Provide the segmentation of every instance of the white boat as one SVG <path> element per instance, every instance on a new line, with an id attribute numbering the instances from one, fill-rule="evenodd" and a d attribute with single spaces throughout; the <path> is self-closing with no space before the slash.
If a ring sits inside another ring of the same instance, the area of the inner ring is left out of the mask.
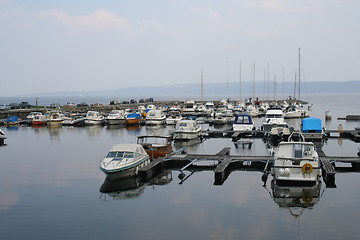
<path id="1" fill-rule="evenodd" d="M 84 120 L 85 125 L 99 125 L 104 123 L 104 117 L 97 111 L 88 111 L 86 116 Z"/>
<path id="2" fill-rule="evenodd" d="M 280 142 L 278 149 L 275 154 L 273 166 L 271 168 L 271 173 L 273 177 L 276 182 L 301 182 L 316 183 L 317 181 L 321 181 L 322 171 L 320 165 L 319 157 L 314 144 L 310 142 L 305 142 L 303 136 L 299 133 L 295 133 L 299 135 L 299 141 Z M 289 139 L 292 139 L 294 133 L 290 135 Z"/>
<path id="3" fill-rule="evenodd" d="M 109 125 L 121 125 L 125 124 L 125 118 L 122 111 L 120 110 L 112 110 L 109 114 L 105 119 L 106 123 Z"/>
<path id="4" fill-rule="evenodd" d="M 145 122 L 146 125 L 160 125 L 165 124 L 166 116 L 161 110 L 151 110 L 147 112 Z"/>
<path id="5" fill-rule="evenodd" d="M 182 119 L 182 117 L 180 111 L 176 110 L 178 111 L 169 111 L 168 116 L 166 119 L 166 124 L 171 125 L 176 125 L 176 123 Z"/>
<path id="6" fill-rule="evenodd" d="M 43 115 L 42 114 L 41 112 L 30 112 L 27 117 L 26 116 L 25 122 L 29 124 L 32 124 L 32 120 L 33 121 L 35 116 L 39 115 Z"/>
<path id="7" fill-rule="evenodd" d="M 284 114 L 281 108 L 269 108 L 266 113 L 265 115 L 265 119 L 263 123 L 263 130 L 267 132 L 272 131 L 270 130 L 274 127 L 286 127 L 287 125 L 287 124 L 284 119 Z"/>
<path id="8" fill-rule="evenodd" d="M 5 134 L 0 128 L 0 146 L 4 145 L 4 141 L 6 138 Z"/>
<path id="9" fill-rule="evenodd" d="M 174 132 L 174 140 L 187 140 L 199 138 L 201 135 L 201 126 L 194 120 L 179 120 L 181 121 L 177 122 L 175 131 Z"/>
<path id="10" fill-rule="evenodd" d="M 214 113 L 214 103 L 212 102 L 206 102 L 205 106 L 205 110 L 204 110 L 206 114 L 211 115 Z"/>
<path id="11" fill-rule="evenodd" d="M 284 115 L 284 118 L 300 118 L 309 117 L 310 115 L 310 111 L 303 109 L 302 110 L 302 106 L 297 104 L 298 105 L 292 105 L 286 108 Z"/>
<path id="12" fill-rule="evenodd" d="M 49 113 L 49 116 L 47 120 L 47 126 L 61 126 L 63 121 L 64 121 L 66 117 L 65 116 L 65 115 L 58 111 L 53 111 Z"/>
<path id="13" fill-rule="evenodd" d="M 186 100 L 184 103 L 183 112 L 195 112 L 196 110 L 195 101 L 193 100 Z"/>
<path id="14" fill-rule="evenodd" d="M 140 144 L 119 144 L 113 146 L 108 153 L 105 158 L 101 161 L 99 166 L 100 170 L 104 172 L 109 178 L 122 178 L 131 177 L 138 174 L 138 169 L 150 163 L 150 160 L 149 156 L 144 149 Z"/>
<path id="15" fill-rule="evenodd" d="M 259 113 L 258 107 L 257 109 L 255 106 L 251 104 L 252 105 L 247 105 L 246 110 L 247 113 L 249 114 L 253 117 L 258 117 Z"/>
<path id="16" fill-rule="evenodd" d="M 233 130 L 236 132 L 243 132 L 252 131 L 255 127 L 255 125 L 252 119 L 251 115 L 247 114 L 240 114 L 236 115 L 233 125 Z"/>

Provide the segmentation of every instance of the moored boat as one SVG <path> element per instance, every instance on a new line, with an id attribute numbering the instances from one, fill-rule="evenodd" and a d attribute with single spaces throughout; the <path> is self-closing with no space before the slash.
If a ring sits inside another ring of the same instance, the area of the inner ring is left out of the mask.
<path id="1" fill-rule="evenodd" d="M 132 177 L 138 174 L 138 169 L 146 165 L 150 162 L 149 156 L 141 145 L 137 144 L 119 144 L 113 146 L 110 150 L 105 158 L 101 161 L 99 166 L 100 170 L 104 172 L 109 178 L 121 178 Z"/>
<path id="2" fill-rule="evenodd" d="M 112 110 L 106 118 L 105 120 L 108 125 L 121 125 L 125 124 L 125 118 L 122 111 L 120 110 Z"/>
<path id="3" fill-rule="evenodd" d="M 141 121 L 141 114 L 139 113 L 131 113 L 126 116 L 125 121 L 126 125 L 139 125 Z"/>
<path id="4" fill-rule="evenodd" d="M 320 141 L 324 139 L 325 137 L 324 128 L 323 130 L 321 119 L 316 118 L 312 117 L 308 117 L 310 118 L 306 118 L 302 119 L 301 124 L 301 132 L 303 136 L 304 136 L 306 141 Z"/>
<path id="5" fill-rule="evenodd" d="M 291 140 L 294 133 L 289 136 L 290 142 L 280 142 L 279 147 L 275 154 L 273 166 L 271 168 L 271 172 L 276 182 L 295 182 L 306 183 L 304 182 L 315 184 L 318 180 L 319 182 L 322 175 L 322 171 L 320 165 L 319 157 L 314 144 L 310 142 L 305 142 L 303 136 L 299 133 L 295 133 L 298 134 L 299 141 L 296 142 Z"/>
<path id="6" fill-rule="evenodd" d="M 240 114 L 236 115 L 233 125 L 233 130 L 237 132 L 243 132 L 252 131 L 255 127 L 255 125 L 250 114 Z"/>
<path id="7" fill-rule="evenodd" d="M 174 140 L 187 140 L 199 138 L 201 135 L 201 126 L 194 120 L 179 120 L 181 121 L 177 122 L 175 131 L 174 132 Z"/>
<path id="8" fill-rule="evenodd" d="M 85 125 L 99 125 L 104 123 L 104 117 L 97 111 L 88 111 L 86 116 L 84 120 Z"/>
<path id="9" fill-rule="evenodd" d="M 47 126 L 61 126 L 63 121 L 65 120 L 65 115 L 57 111 L 53 111 L 55 112 L 51 112 L 50 111 L 49 116 L 47 120 Z"/>
<path id="10" fill-rule="evenodd" d="M 166 119 L 166 124 L 171 125 L 176 125 L 176 123 L 182 119 L 182 118 L 181 114 L 179 110 L 171 110 L 173 111 L 169 111 L 168 116 Z"/>
<path id="11" fill-rule="evenodd" d="M 266 113 L 265 115 L 265 119 L 263 123 L 263 130 L 267 132 L 272 131 L 270 130 L 274 127 L 286 127 L 287 125 L 287 124 L 284 119 L 284 114 L 281 108 L 269 108 Z"/>
<path id="12" fill-rule="evenodd" d="M 151 110 L 149 111 L 148 111 L 146 116 L 145 123 L 147 125 L 160 125 L 165 124 L 166 116 L 161 110 Z"/>
<path id="13" fill-rule="evenodd" d="M 45 125 L 47 124 L 47 120 L 49 115 L 45 114 L 46 115 L 36 115 L 33 117 L 32 124 L 34 126 L 40 126 Z"/>
<path id="14" fill-rule="evenodd" d="M 173 149 L 171 144 L 172 140 L 172 136 L 168 135 L 164 136 L 160 135 L 147 135 L 145 136 L 138 136 L 137 141 L 138 144 L 142 145 L 145 150 L 148 154 L 151 160 L 153 160 L 159 157 L 163 157 L 171 153 Z"/>
<path id="15" fill-rule="evenodd" d="M 19 124 L 21 120 L 19 117 L 15 116 L 9 116 L 11 117 L 7 117 L 4 122 L 4 125 L 7 126 L 14 126 Z"/>

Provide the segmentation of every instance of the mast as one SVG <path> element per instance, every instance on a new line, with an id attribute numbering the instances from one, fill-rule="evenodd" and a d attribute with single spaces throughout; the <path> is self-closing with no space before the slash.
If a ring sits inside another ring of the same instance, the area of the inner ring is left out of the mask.
<path id="1" fill-rule="evenodd" d="M 228 58 L 226 58 L 226 63 L 227 77 L 227 99 L 229 102 L 229 84 L 228 69 Z"/>
<path id="2" fill-rule="evenodd" d="M 203 70 L 201 70 L 201 102 L 203 105 Z"/>
<path id="3" fill-rule="evenodd" d="M 297 73 L 295 69 L 295 76 L 294 89 L 294 101 L 296 98 L 296 89 L 297 81 L 296 83 L 297 79 Z"/>
<path id="4" fill-rule="evenodd" d="M 300 47 L 299 49 L 299 75 L 298 79 L 299 77 L 298 90 L 298 99 L 300 102 L 300 74 L 301 76 L 300 71 L 300 63 L 301 65 L 300 61 L 301 63 L 300 52 Z"/>
<path id="5" fill-rule="evenodd" d="M 241 101 L 241 94 L 242 90 L 241 81 L 241 61 L 240 59 L 239 68 L 239 99 L 240 97 L 239 101 Z"/>

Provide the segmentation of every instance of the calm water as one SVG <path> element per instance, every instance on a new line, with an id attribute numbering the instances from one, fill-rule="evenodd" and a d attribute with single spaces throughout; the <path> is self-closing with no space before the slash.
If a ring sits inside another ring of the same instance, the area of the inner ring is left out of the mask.
<path id="1" fill-rule="evenodd" d="M 214 174 L 210 171 L 197 172 L 180 185 L 177 171 L 168 172 L 171 181 L 167 184 L 141 183 L 135 180 L 116 183 L 116 186 L 105 186 L 109 189 L 118 192 L 106 194 L 99 192 L 106 176 L 98 169 L 99 162 L 113 144 L 136 142 L 136 136 L 143 134 L 157 134 L 170 132 L 171 128 L 155 128 L 143 127 L 136 129 L 97 127 L 74 128 L 70 127 L 52 128 L 35 128 L 22 126 L 14 129 L 1 127 L 7 137 L 6 146 L 0 147 L 0 233 L 1 239 L 247 239 L 356 239 L 359 234 L 360 210 L 357 205 L 360 201 L 360 173 L 339 173 L 335 175 L 337 188 L 326 188 L 324 183 L 314 189 L 274 189 L 270 175 L 265 189 L 261 180 L 261 172 L 247 171 L 233 171 L 222 186 L 213 186 Z M 348 96 L 315 96 L 308 100 L 314 104 L 312 116 L 318 117 L 324 120 L 325 110 L 331 110 L 333 117 L 332 121 L 323 123 L 327 129 L 336 129 L 339 123 L 343 124 L 345 129 L 353 129 L 360 122 L 338 121 L 336 117 L 351 114 L 360 114 L 360 95 Z M 254 140 L 250 149 L 246 146 L 235 146 L 230 139 L 210 139 L 201 143 L 188 147 L 188 152 L 201 153 L 215 153 L 225 147 L 231 147 L 231 154 L 258 155 L 269 154 L 261 139 Z M 356 156 L 359 144 L 345 139 L 341 141 L 332 138 L 322 148 L 327 155 Z M 311 192 L 313 198 L 301 207 L 295 203 L 302 201 L 301 191 Z M 283 202 L 283 195 L 293 196 L 290 202 Z M 292 121 L 291 125 L 297 126 L 298 121 Z M 257 125 L 261 124 L 262 119 L 257 119 Z M 176 148 L 183 147 L 177 143 Z"/>

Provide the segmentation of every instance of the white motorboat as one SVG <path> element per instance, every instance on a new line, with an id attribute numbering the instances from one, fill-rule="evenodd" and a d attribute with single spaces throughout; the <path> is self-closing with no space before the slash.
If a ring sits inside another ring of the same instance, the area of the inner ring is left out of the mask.
<path id="1" fill-rule="evenodd" d="M 122 111 L 120 110 L 112 110 L 109 114 L 105 119 L 106 123 L 109 125 L 121 125 L 125 124 L 125 118 Z"/>
<path id="2" fill-rule="evenodd" d="M 201 126 L 194 120 L 179 120 L 181 121 L 177 122 L 175 131 L 174 132 L 174 140 L 187 140 L 199 138 L 201 135 Z"/>
<path id="3" fill-rule="evenodd" d="M 66 117 L 65 116 L 64 114 L 58 111 L 53 111 L 49 113 L 49 116 L 47 120 L 47 125 L 50 126 L 61 126 L 63 121 L 64 121 Z"/>
<path id="4" fill-rule="evenodd" d="M 236 115 L 233 125 L 233 130 L 236 132 L 243 132 L 252 131 L 255 127 L 255 125 L 250 114 L 240 114 Z"/>
<path id="5" fill-rule="evenodd" d="M 165 124 L 166 116 L 161 110 L 155 110 L 155 109 L 147 112 L 145 122 L 146 125 L 160 125 Z"/>
<path id="6" fill-rule="evenodd" d="M 171 125 L 176 125 L 176 123 L 182 119 L 182 117 L 180 111 L 176 110 L 178 111 L 174 110 L 176 111 L 169 111 L 168 116 L 166 119 L 166 124 Z"/>
<path id="7" fill-rule="evenodd" d="M 6 138 L 5 134 L 0 128 L 0 146 L 4 145 L 4 141 Z"/>
<path id="8" fill-rule="evenodd" d="M 41 112 L 30 112 L 26 118 L 25 121 L 27 124 L 32 124 L 32 120 L 33 121 L 35 116 L 39 115 L 43 115 L 42 114 Z"/>
<path id="9" fill-rule="evenodd" d="M 290 142 L 280 142 L 278 149 L 275 154 L 273 166 L 271 168 L 271 172 L 276 182 L 301 182 L 316 183 L 317 181 L 321 181 L 320 178 L 322 175 L 322 171 L 320 165 L 319 157 L 314 144 L 310 142 L 305 142 L 303 136 L 299 133 L 292 133 L 289 138 Z M 297 134 L 299 141 L 297 142 L 293 141 L 294 134 Z"/>
<path id="10" fill-rule="evenodd" d="M 284 114 L 284 118 L 300 118 L 309 117 L 310 115 L 310 111 L 303 109 L 302 110 L 302 106 L 298 104 L 294 105 L 292 105 L 286 108 L 286 110 Z"/>
<path id="11" fill-rule="evenodd" d="M 113 146 L 108 153 L 105 158 L 101 161 L 99 166 L 100 170 L 104 172 L 109 178 L 122 178 L 131 177 L 138 174 L 138 169 L 150 163 L 150 160 L 149 156 L 144 149 L 140 144 L 119 144 Z"/>
<path id="12" fill-rule="evenodd" d="M 255 106 L 251 104 L 252 105 L 247 105 L 246 110 L 247 113 L 249 114 L 253 117 L 258 117 L 259 113 L 258 107 L 257 109 Z"/>
<path id="13" fill-rule="evenodd" d="M 195 102 L 194 100 L 186 100 L 184 103 L 183 111 L 186 112 L 194 112 L 196 111 L 196 107 Z"/>
<path id="14" fill-rule="evenodd" d="M 274 127 L 286 127 L 287 125 L 287 124 L 284 119 L 284 114 L 281 108 L 269 108 L 266 113 L 265 115 L 265 119 L 263 123 L 263 130 L 267 132 L 272 131 L 270 130 Z"/>
<path id="15" fill-rule="evenodd" d="M 97 111 L 88 111 L 86 116 L 84 120 L 85 125 L 99 125 L 104 123 L 104 117 Z"/>

